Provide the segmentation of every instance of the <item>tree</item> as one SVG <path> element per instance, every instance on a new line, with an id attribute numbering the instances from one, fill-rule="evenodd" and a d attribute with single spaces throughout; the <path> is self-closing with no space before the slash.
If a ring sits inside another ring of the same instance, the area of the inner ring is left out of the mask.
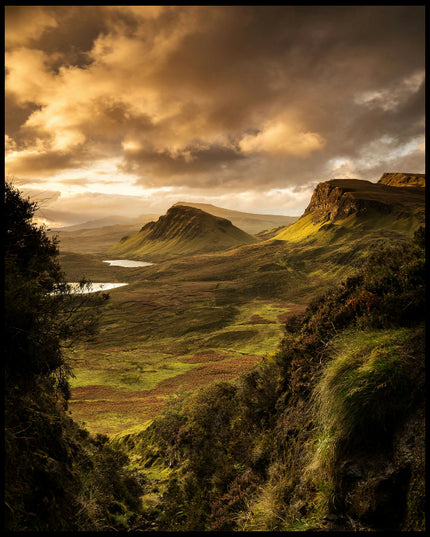
<path id="1" fill-rule="evenodd" d="M 110 516 L 106 506 L 118 499 L 110 495 L 108 486 L 100 478 L 102 468 L 108 464 L 108 475 L 120 482 L 119 469 L 106 461 L 112 459 L 109 449 L 90 439 L 87 432 L 79 428 L 66 412 L 69 394 L 68 383 L 70 368 L 63 355 L 63 346 L 78 338 L 90 336 L 97 328 L 100 307 L 109 295 L 99 293 L 74 295 L 67 284 L 59 263 L 57 241 L 48 237 L 44 228 L 32 223 L 37 204 L 23 197 L 10 183 L 6 183 L 4 203 L 5 291 L 5 315 L 3 335 L 5 384 L 5 508 L 6 530 L 41 530 L 90 529 Z M 96 505 L 96 515 L 91 515 L 87 496 L 98 490 L 100 500 Z M 82 286 L 89 282 L 81 281 Z"/>
<path id="2" fill-rule="evenodd" d="M 55 384 L 54 389 L 61 387 L 66 390 L 67 380 L 70 370 L 63 357 L 62 346 L 76 338 L 92 335 L 97 328 L 100 305 L 108 298 L 108 294 L 73 295 L 66 282 L 58 260 L 59 253 L 57 240 L 49 238 L 44 228 L 36 225 L 32 221 L 37 205 L 29 199 L 24 199 L 19 191 L 10 184 L 6 182 L 4 206 L 5 229 L 4 234 L 5 256 L 5 300 L 4 355 L 6 390 L 9 396 L 17 389 L 27 391 L 33 389 L 36 379 L 48 381 Z M 88 282 L 82 281 L 82 286 Z"/>

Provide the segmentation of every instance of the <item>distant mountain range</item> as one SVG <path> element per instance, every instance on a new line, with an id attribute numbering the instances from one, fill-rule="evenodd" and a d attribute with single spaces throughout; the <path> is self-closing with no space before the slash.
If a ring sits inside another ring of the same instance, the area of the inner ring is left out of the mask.
<path id="1" fill-rule="evenodd" d="M 274 215 L 249 213 L 227 209 L 218 207 L 211 204 L 199 203 L 179 202 L 174 205 L 187 206 L 197 208 L 215 216 L 228 219 L 236 226 L 250 234 L 254 235 L 258 233 L 282 226 L 286 226 L 297 220 L 298 217 L 282 215 Z"/>
<path id="2" fill-rule="evenodd" d="M 107 253 L 124 257 L 143 258 L 150 260 L 224 250 L 244 244 L 249 244 L 273 239 L 293 242 L 320 239 L 322 232 L 326 232 L 326 239 L 338 233 L 362 234 L 372 229 L 385 229 L 409 235 L 424 222 L 425 198 L 425 174 L 399 173 L 383 173 L 377 183 L 356 179 L 336 179 L 319 183 L 315 189 L 308 206 L 300 218 L 281 215 L 263 215 L 230 210 L 203 203 L 177 203 L 155 222 L 159 214 L 143 214 L 136 218 L 113 216 L 97 219 L 51 231 L 50 234 L 59 236 L 61 250 L 85 253 Z"/>
<path id="3" fill-rule="evenodd" d="M 125 236 L 129 236 L 138 231 L 143 224 L 157 219 L 160 215 L 158 212 L 148 214 L 142 214 L 138 217 L 127 217 L 115 215 L 105 217 L 58 228 L 52 228 L 47 234 L 57 236 L 60 241 L 60 249 L 64 251 L 84 253 L 102 253 L 109 249 Z M 281 215 L 267 215 L 248 213 L 221 208 L 210 204 L 204 204 L 183 202 L 175 204 L 175 206 L 186 206 L 200 209 L 209 214 L 230 220 L 232 224 L 251 235 L 264 233 L 258 237 L 262 240 L 271 237 L 281 228 L 295 221 L 299 217 L 293 217 Z"/>
<path id="4" fill-rule="evenodd" d="M 147 215 L 141 215 L 136 218 L 130 218 L 119 216 L 114 216 L 102 218 L 51 230 L 46 233 L 51 236 L 55 236 L 59 239 L 60 251 L 65 252 L 90 253 L 101 253 L 105 251 L 126 235 L 134 233 L 141 227 L 142 223 L 150 221 L 159 215 L 149 214 Z"/>
<path id="5" fill-rule="evenodd" d="M 142 214 L 137 217 L 127 217 L 116 215 L 109 216 L 84 222 L 62 227 L 52 228 L 52 231 L 57 231 L 64 232 L 88 229 L 100 228 L 104 227 L 117 225 L 138 226 L 159 216 L 158 212 L 157 213 Z"/>
<path id="6" fill-rule="evenodd" d="M 121 241 L 107 251 L 108 255 L 135 258 L 139 258 L 154 261 L 185 255 L 219 251 L 246 244 L 257 243 L 258 239 L 235 226 L 227 219 L 218 217 L 197 208 L 183 205 L 175 205 L 155 222 L 149 222 L 139 231 L 128 237 L 124 237 Z"/>

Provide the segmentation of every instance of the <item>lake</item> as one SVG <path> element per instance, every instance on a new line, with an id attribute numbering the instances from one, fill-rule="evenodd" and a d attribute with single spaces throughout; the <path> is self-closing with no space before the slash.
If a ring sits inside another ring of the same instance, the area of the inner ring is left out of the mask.
<path id="1" fill-rule="evenodd" d="M 130 260 L 125 259 L 122 259 L 118 260 L 106 260 L 102 261 L 105 263 L 109 263 L 110 266 L 114 266 L 127 267 L 131 268 L 134 267 L 140 267 L 153 265 L 153 263 L 149 262 Z"/>
<path id="2" fill-rule="evenodd" d="M 79 282 L 68 282 L 68 284 L 71 288 L 72 294 L 85 294 L 93 292 L 101 291 L 105 291 L 119 287 L 124 286 L 129 284 L 126 283 L 91 283 L 90 288 L 86 287 L 79 289 Z"/>
<path id="3" fill-rule="evenodd" d="M 105 291 L 126 285 L 128 283 L 91 283 L 91 287 L 87 288 L 79 289 L 79 284 L 76 282 L 68 282 L 71 288 L 72 294 L 85 294 L 100 291 Z M 133 267 L 141 267 L 153 265 L 154 264 L 150 262 L 122 259 L 117 260 L 103 260 L 104 263 L 107 263 L 111 266 L 116 266 L 132 268 Z"/>

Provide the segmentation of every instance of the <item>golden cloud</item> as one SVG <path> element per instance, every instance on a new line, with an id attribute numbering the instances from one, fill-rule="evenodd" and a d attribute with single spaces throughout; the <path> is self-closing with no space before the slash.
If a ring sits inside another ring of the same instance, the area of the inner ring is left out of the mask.
<path id="1" fill-rule="evenodd" d="M 13 110 L 6 125 L 7 168 L 9 173 L 30 177 L 36 174 L 49 178 L 69 169 L 78 177 L 98 163 L 117 162 L 118 172 L 131 173 L 129 183 L 158 186 L 180 184 L 195 188 L 236 188 L 239 183 L 267 188 L 309 180 L 340 156 L 356 164 L 364 147 L 385 135 L 396 140 L 391 149 L 404 146 L 423 133 L 424 97 L 422 92 L 424 52 L 422 11 L 419 7 L 327 6 L 323 7 L 269 6 L 11 6 L 6 10 L 6 98 Z M 373 155 L 374 162 L 389 163 L 388 155 Z M 422 154 L 416 161 L 416 170 L 423 168 Z M 352 26 L 344 23 L 352 18 L 357 22 Z M 381 23 L 385 33 L 381 39 Z"/>
<path id="2" fill-rule="evenodd" d="M 267 153 L 275 155 L 291 155 L 303 157 L 314 151 L 323 149 L 326 143 L 323 137 L 317 133 L 313 132 L 305 132 L 296 126 L 282 121 L 276 120 L 265 125 L 261 131 L 254 135 L 250 134 L 243 137 L 239 144 L 240 149 L 245 153 Z"/>
<path id="3" fill-rule="evenodd" d="M 32 40 L 39 38 L 47 28 L 54 28 L 58 26 L 58 22 L 55 17 L 45 11 L 43 6 L 5 6 L 5 12 L 7 23 L 5 26 L 5 42 L 7 46 L 18 46 L 26 44 Z"/>

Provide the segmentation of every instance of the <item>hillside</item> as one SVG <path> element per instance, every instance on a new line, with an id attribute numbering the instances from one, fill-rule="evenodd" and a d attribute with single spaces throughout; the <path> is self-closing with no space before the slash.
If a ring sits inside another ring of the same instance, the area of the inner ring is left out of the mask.
<path id="1" fill-rule="evenodd" d="M 396 173 L 384 173 L 380 179 L 379 179 L 378 183 L 385 184 L 390 186 L 409 187 L 425 187 L 425 174 Z"/>
<path id="2" fill-rule="evenodd" d="M 197 258 L 168 262 L 152 269 L 149 279 L 218 280 L 218 300 L 244 300 L 248 297 L 283 296 L 283 300 L 303 300 L 309 304 L 305 314 L 286 318 L 286 334 L 277 352 L 268 354 L 257 366 L 234 381 L 220 381 L 200 390 L 185 387 L 193 393 L 176 392 L 163 412 L 135 434 L 119 434 L 111 443 L 127 451 L 136 467 L 148 477 L 144 499 L 149 519 L 157 529 L 172 531 L 249 531 L 424 530 L 424 380 L 424 233 L 418 226 L 424 219 L 424 189 L 395 187 L 354 180 L 337 180 L 319 184 L 297 230 L 286 239 L 276 239 L 207 257 L 207 265 Z M 298 226 L 300 220 L 282 233 Z"/>
<path id="3" fill-rule="evenodd" d="M 425 310 L 424 233 L 420 230 L 413 240 L 375 250 L 359 271 L 310 303 L 304 314 L 290 317 L 286 323 L 286 334 L 278 350 L 234 382 L 220 381 L 190 394 L 179 391 L 169 400 L 162 414 L 143 426 L 138 433 L 117 435 L 111 443 L 129 453 L 135 470 L 144 473 L 144 503 L 148 528 L 171 531 L 425 531 L 425 381 L 424 324 Z"/>
<path id="4" fill-rule="evenodd" d="M 123 238 L 119 243 L 109 249 L 108 253 L 112 255 L 154 261 L 186 255 L 201 253 L 220 251 L 247 244 L 258 242 L 256 238 L 236 227 L 227 219 L 217 217 L 196 208 L 176 204 L 155 222 L 149 222 L 138 232 L 128 237 Z"/>
<path id="5" fill-rule="evenodd" d="M 273 239 L 295 242 L 306 240 L 314 240 L 326 242 L 340 237 L 344 240 L 348 238 L 361 236 L 365 233 L 377 230 L 381 233 L 385 230 L 408 236 L 412 236 L 414 232 L 419 226 L 424 224 L 425 188 L 414 186 L 393 186 L 379 182 L 373 183 L 369 181 L 353 179 L 334 179 L 317 185 L 312 196 L 309 204 L 301 218 L 277 235 Z"/>
<path id="6" fill-rule="evenodd" d="M 250 234 L 254 235 L 258 233 L 282 226 L 287 226 L 298 219 L 298 217 L 278 215 L 255 214 L 221 208 L 211 204 L 183 202 L 179 202 L 174 205 L 187 206 L 197 208 L 215 216 L 228 219 L 236 226 Z"/>
<path id="7" fill-rule="evenodd" d="M 268 240 L 223 251 L 167 259 L 152 266 L 132 269 L 109 267 L 96 256 L 62 255 L 61 263 L 70 281 L 78 281 L 83 275 L 94 281 L 129 282 L 126 286 L 111 293 L 111 305 L 103 321 L 100 337 L 95 339 L 91 348 L 97 358 L 97 374 L 93 363 L 86 360 L 87 348 L 79 352 L 81 358 L 75 368 L 77 377 L 73 384 L 72 408 L 91 430 L 108 434 L 124 430 L 154 415 L 154 409 L 159 407 L 158 397 L 170 393 L 182 384 L 196 388 L 213 380 L 221 374 L 212 362 L 215 356 L 229 357 L 229 363 L 222 359 L 222 375 L 234 376 L 243 370 L 245 357 L 260 360 L 264 354 L 275 349 L 282 335 L 282 324 L 290 313 L 300 311 L 319 294 L 351 275 L 377 247 L 406 242 L 412 235 L 414 216 L 403 218 L 401 225 L 390 218 L 393 214 L 370 215 L 349 215 L 349 227 L 342 228 L 335 222 L 333 234 L 327 227 L 301 240 Z M 121 409 L 125 395 L 140 398 L 126 414 Z M 120 369 L 113 374 L 109 356 L 112 348 L 116 348 L 116 366 Z M 105 419 L 102 412 L 106 405 L 106 396 L 112 403 Z M 124 342 L 124 333 L 134 335 L 128 342 Z M 199 362 L 201 370 L 192 371 L 192 365 Z M 382 225 L 384 217 L 390 219 L 386 226 Z M 92 390 L 91 384 L 103 385 L 103 392 L 98 385 Z M 146 362 L 153 364 L 149 370 Z"/>

